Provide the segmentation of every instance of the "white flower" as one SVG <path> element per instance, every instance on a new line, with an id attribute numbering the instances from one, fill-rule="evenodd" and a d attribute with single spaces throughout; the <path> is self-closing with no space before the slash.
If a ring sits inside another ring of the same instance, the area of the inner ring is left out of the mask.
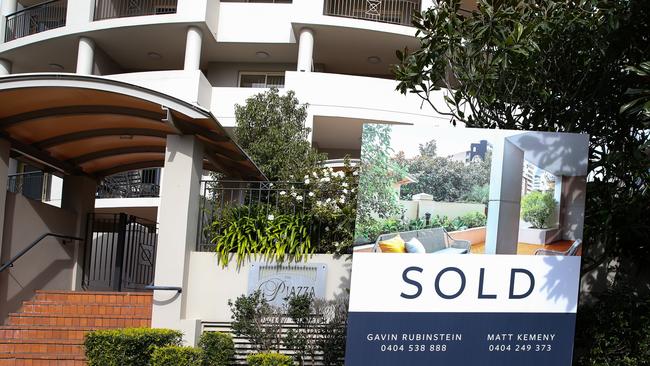
<path id="1" fill-rule="evenodd" d="M 274 219 L 274 215 L 270 214 L 267 216 L 267 218 L 269 221 L 273 221 Z"/>
<path id="2" fill-rule="evenodd" d="M 330 229 L 327 225 L 327 228 L 326 226 L 324 230 L 327 232 L 331 231 L 330 230 Z"/>
<path id="3" fill-rule="evenodd" d="M 310 184 L 310 179 L 306 178 L 304 181 L 305 184 Z"/>
<path id="4" fill-rule="evenodd" d="M 342 178 L 345 177 L 345 173 L 343 171 L 339 171 L 338 173 L 337 171 L 337 175 Z"/>
<path id="5" fill-rule="evenodd" d="M 348 184 L 344 182 L 342 183 L 342 187 L 343 187 L 347 188 L 348 186 Z"/>
<path id="6" fill-rule="evenodd" d="M 343 189 L 342 191 L 345 195 L 346 193 L 347 195 L 348 191 L 347 189 Z"/>
<path id="7" fill-rule="evenodd" d="M 314 195 L 314 193 L 313 192 L 309 192 L 308 195 L 309 197 L 313 197 Z"/>
<path id="8" fill-rule="evenodd" d="M 339 202 L 343 204 L 344 202 L 345 204 L 345 198 L 346 197 L 342 196 L 339 201 Z"/>
<path id="9" fill-rule="evenodd" d="M 323 177 L 325 178 L 321 178 L 320 181 L 323 182 L 330 182 L 331 179 L 328 177 Z"/>
<path id="10" fill-rule="evenodd" d="M 323 203 L 321 201 L 317 201 L 316 204 L 317 206 L 321 206 Z"/>
<path id="11" fill-rule="evenodd" d="M 307 179 L 310 177 L 307 175 L 305 175 L 303 179 Z"/>
<path id="12" fill-rule="evenodd" d="M 329 199 L 328 197 L 325 202 L 328 203 L 331 201 L 330 197 Z"/>
<path id="13" fill-rule="evenodd" d="M 284 191 L 280 191 L 279 193 L 280 195 L 284 195 L 287 193 Z"/>
<path id="14" fill-rule="evenodd" d="M 295 198 L 299 201 L 302 201 L 303 200 L 303 196 L 300 195 Z"/>
<path id="15" fill-rule="evenodd" d="M 318 174 L 315 172 L 313 172 L 312 175 L 316 178 L 318 178 Z"/>
<path id="16" fill-rule="evenodd" d="M 289 178 L 293 179 L 295 177 L 293 175 L 289 175 Z"/>
<path id="17" fill-rule="evenodd" d="M 296 197 L 297 193 L 295 192 L 291 192 L 291 195 L 294 197 Z"/>
<path id="18" fill-rule="evenodd" d="M 355 176 L 359 175 L 358 174 L 358 171 L 354 171 L 353 174 Z"/>
<path id="19" fill-rule="evenodd" d="M 271 183 L 270 182 L 269 187 L 273 187 L 273 185 L 275 184 Z"/>

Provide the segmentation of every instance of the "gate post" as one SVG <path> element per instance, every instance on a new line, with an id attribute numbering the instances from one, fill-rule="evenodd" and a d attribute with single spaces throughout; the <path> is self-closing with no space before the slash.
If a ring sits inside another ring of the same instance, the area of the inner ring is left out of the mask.
<path id="1" fill-rule="evenodd" d="M 126 213 L 119 213 L 118 230 L 118 239 L 116 245 L 116 254 L 114 270 L 113 277 L 113 290 L 119 292 L 122 290 L 122 282 L 124 262 L 124 257 L 126 241 L 126 233 L 127 229 L 128 217 Z"/>

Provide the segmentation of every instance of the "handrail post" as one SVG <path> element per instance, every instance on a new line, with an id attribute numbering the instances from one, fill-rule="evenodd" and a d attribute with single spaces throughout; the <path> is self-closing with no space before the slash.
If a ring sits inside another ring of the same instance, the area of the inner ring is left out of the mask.
<path id="1" fill-rule="evenodd" d="M 124 258 L 126 238 L 127 225 L 128 217 L 126 213 L 119 213 L 118 232 L 118 239 L 116 245 L 116 252 L 114 272 L 113 279 L 113 290 L 119 292 L 121 291 L 122 287 L 122 278 L 123 274 Z"/>

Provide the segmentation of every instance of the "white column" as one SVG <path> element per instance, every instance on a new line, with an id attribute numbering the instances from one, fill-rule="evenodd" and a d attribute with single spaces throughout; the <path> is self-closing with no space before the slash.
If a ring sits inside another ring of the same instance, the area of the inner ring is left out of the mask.
<path id="1" fill-rule="evenodd" d="M 520 212 L 521 189 L 523 170 L 524 152 L 505 138 L 494 144 L 490 180 L 490 186 L 485 254 L 516 254 L 517 248 Z"/>
<path id="2" fill-rule="evenodd" d="M 5 209 L 7 189 L 7 178 L 9 173 L 10 157 L 10 143 L 4 139 L 0 139 L 0 208 L 0 255 L 2 252 L 2 248 L 5 218 Z"/>
<path id="3" fill-rule="evenodd" d="M 299 36 L 299 45 L 297 65 L 297 71 L 302 72 L 311 72 L 313 64 L 314 33 L 311 29 L 307 28 L 301 28 Z"/>
<path id="4" fill-rule="evenodd" d="M 11 74 L 12 66 L 12 65 L 11 61 L 4 59 L 0 59 L 0 76 L 8 75 Z"/>
<path id="5" fill-rule="evenodd" d="M 194 71 L 200 69 L 201 54 L 202 46 L 202 31 L 197 27 L 192 26 L 187 29 L 186 45 L 184 65 L 184 70 L 189 71 Z"/>
<path id="6" fill-rule="evenodd" d="M 163 176 L 163 184 L 160 191 L 159 222 L 159 237 L 156 258 L 155 285 L 180 287 L 184 290 L 180 295 L 173 291 L 155 290 L 152 317 L 152 327 L 177 329 L 184 332 L 186 344 L 194 344 L 198 329 L 196 320 L 185 319 L 184 309 L 187 296 L 187 279 L 189 268 L 188 264 L 190 255 L 196 245 L 199 215 L 200 181 L 202 173 L 203 145 L 193 136 L 184 136 L 168 135 Z"/>
<path id="7" fill-rule="evenodd" d="M 64 176 L 63 181 L 61 204 L 61 208 L 77 213 L 76 237 L 85 238 L 87 221 L 88 214 L 94 211 L 97 182 L 92 178 L 85 176 Z M 74 256 L 76 264 L 73 270 L 71 288 L 73 290 L 81 290 L 83 269 L 83 264 L 85 243 L 77 241 L 74 244 Z"/>
<path id="8" fill-rule="evenodd" d="M 79 39 L 78 52 L 76 73 L 83 75 L 93 75 L 94 58 L 95 44 L 93 40 L 84 36 Z"/>
<path id="9" fill-rule="evenodd" d="M 6 31 L 6 16 L 13 13 L 17 11 L 17 0 L 0 0 L 0 43 L 4 43 Z"/>

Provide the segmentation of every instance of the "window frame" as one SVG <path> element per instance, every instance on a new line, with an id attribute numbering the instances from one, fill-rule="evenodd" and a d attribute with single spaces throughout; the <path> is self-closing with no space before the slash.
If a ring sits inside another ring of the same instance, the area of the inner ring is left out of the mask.
<path id="1" fill-rule="evenodd" d="M 250 75 L 264 75 L 265 79 L 264 83 L 265 87 L 257 87 L 260 88 L 272 88 L 268 84 L 268 76 L 281 76 L 285 79 L 282 86 L 277 88 L 284 88 L 286 80 L 285 73 L 284 71 L 239 71 L 237 88 L 254 88 L 252 87 L 242 87 L 242 77 Z"/>

